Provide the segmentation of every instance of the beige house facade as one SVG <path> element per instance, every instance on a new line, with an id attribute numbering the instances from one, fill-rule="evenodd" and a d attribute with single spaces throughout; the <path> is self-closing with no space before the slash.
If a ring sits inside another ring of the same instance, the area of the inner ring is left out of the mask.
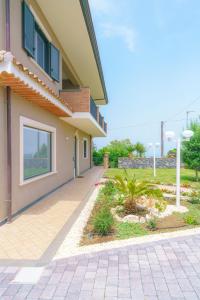
<path id="1" fill-rule="evenodd" d="M 88 0 L 62 0 L 58 2 L 53 0 L 0 0 L 0 135 L 1 139 L 0 148 L 0 222 L 9 221 L 15 215 L 40 200 L 45 196 L 69 181 L 82 174 L 92 166 L 92 138 L 97 137 L 104 137 L 107 133 L 107 125 L 100 111 L 102 105 L 107 104 L 107 96 L 97 43 L 93 26 Z"/>

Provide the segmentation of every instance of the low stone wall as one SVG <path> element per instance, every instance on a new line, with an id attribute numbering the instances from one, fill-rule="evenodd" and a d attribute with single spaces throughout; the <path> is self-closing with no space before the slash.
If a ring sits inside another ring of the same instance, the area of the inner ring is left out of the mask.
<path id="1" fill-rule="evenodd" d="M 153 168 L 153 158 L 137 158 L 133 159 L 123 157 L 118 159 L 118 168 L 126 168 L 124 169 L 131 168 L 138 169 Z M 176 158 L 156 158 L 156 168 L 176 168 Z"/>

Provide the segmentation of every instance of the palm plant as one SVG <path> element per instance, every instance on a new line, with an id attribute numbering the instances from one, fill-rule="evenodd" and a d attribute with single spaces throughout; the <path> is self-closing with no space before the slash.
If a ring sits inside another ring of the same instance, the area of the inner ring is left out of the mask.
<path id="1" fill-rule="evenodd" d="M 142 196 L 148 196 L 153 197 L 157 199 L 161 199 L 162 197 L 162 192 L 152 184 L 148 182 L 144 181 L 138 181 L 135 176 L 133 177 L 129 177 L 125 169 L 125 176 L 118 175 L 114 178 L 116 189 L 117 187 L 118 191 L 124 195 L 127 202 L 128 202 L 129 206 L 131 205 L 136 211 L 137 209 L 137 199 L 141 197 Z"/>

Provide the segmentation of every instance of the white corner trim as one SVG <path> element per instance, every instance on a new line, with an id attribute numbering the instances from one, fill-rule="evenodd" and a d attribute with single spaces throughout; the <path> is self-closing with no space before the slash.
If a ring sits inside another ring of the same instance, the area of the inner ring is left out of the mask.
<path id="1" fill-rule="evenodd" d="M 83 159 L 88 159 L 88 138 L 85 138 L 84 136 L 83 141 Z M 86 157 L 84 157 L 84 143 L 86 140 Z"/>
<path id="2" fill-rule="evenodd" d="M 40 122 L 27 118 L 23 116 L 20 116 L 20 181 L 19 185 L 21 186 L 46 177 L 57 173 L 56 166 L 56 128 Z M 24 126 L 29 126 L 38 129 L 44 130 L 52 133 L 52 146 L 51 144 L 52 150 L 52 171 L 48 173 L 40 175 L 37 176 L 26 180 L 24 180 L 24 151 L 23 147 L 24 143 L 24 135 L 23 130 Z"/>
<path id="3" fill-rule="evenodd" d="M 30 76 L 26 74 L 21 70 L 13 64 L 12 59 L 13 61 L 13 56 L 11 53 L 7 53 L 4 57 L 4 61 L 0 63 L 0 73 L 5 71 L 6 72 L 13 75 L 21 80 L 31 88 L 34 90 L 35 90 L 43 97 L 47 99 L 53 104 L 59 108 L 70 116 L 72 116 L 72 112 L 63 104 L 55 97 L 37 82 L 31 78 L 30 77 Z"/>

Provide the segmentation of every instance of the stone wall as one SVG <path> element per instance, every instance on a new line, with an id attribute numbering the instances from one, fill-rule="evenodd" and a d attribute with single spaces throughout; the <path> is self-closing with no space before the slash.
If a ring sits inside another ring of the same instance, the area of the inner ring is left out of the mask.
<path id="1" fill-rule="evenodd" d="M 118 159 L 118 168 L 133 168 L 137 169 L 142 168 L 153 168 L 153 158 L 135 158 L 133 159 L 129 158 L 123 157 Z M 176 158 L 156 158 L 156 167 L 159 168 L 176 168 Z"/>

